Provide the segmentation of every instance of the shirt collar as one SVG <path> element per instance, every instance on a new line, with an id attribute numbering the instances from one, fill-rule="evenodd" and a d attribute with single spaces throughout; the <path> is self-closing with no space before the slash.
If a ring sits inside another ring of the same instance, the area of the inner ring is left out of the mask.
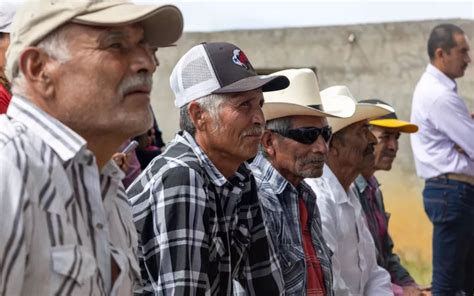
<path id="1" fill-rule="evenodd" d="M 348 193 L 349 192 L 346 192 L 337 178 L 330 168 L 325 163 L 323 170 L 323 174 L 322 178 L 326 179 L 329 186 L 332 190 L 334 194 L 334 201 L 339 204 L 345 203 L 349 202 Z"/>
<path id="2" fill-rule="evenodd" d="M 181 132 L 183 133 L 178 134 L 176 139 L 181 142 L 184 141 L 192 149 L 198 160 L 201 166 L 206 172 L 210 178 L 211 182 L 212 182 L 217 186 L 222 186 L 228 182 L 227 178 L 219 171 L 205 153 L 196 142 L 194 138 L 190 134 L 185 131 Z M 235 179 L 235 177 L 242 182 L 250 175 L 250 169 L 245 161 L 239 167 L 235 175 L 230 179 Z"/>
<path id="3" fill-rule="evenodd" d="M 39 137 L 54 150 L 57 155 L 65 162 L 75 157 L 81 150 L 85 149 L 86 141 L 74 131 L 44 111 L 27 99 L 16 95 L 14 95 L 10 103 L 7 113 L 7 115 L 24 124 L 28 127 L 30 131 Z"/>
<path id="4" fill-rule="evenodd" d="M 428 65 L 425 71 L 436 78 L 444 85 L 450 89 L 456 92 L 457 90 L 457 83 L 452 79 L 447 76 L 437 68 L 431 64 L 428 64 Z"/>
<path id="5" fill-rule="evenodd" d="M 364 192 L 368 186 L 369 185 L 366 179 L 362 175 L 358 175 L 354 182 L 356 186 L 357 187 L 359 192 Z"/>
<path id="6" fill-rule="evenodd" d="M 251 167 L 258 172 L 259 178 L 263 182 L 267 183 L 271 187 L 272 191 L 279 195 L 283 193 L 288 185 L 293 187 L 271 164 L 264 156 L 260 151 L 253 161 Z"/>

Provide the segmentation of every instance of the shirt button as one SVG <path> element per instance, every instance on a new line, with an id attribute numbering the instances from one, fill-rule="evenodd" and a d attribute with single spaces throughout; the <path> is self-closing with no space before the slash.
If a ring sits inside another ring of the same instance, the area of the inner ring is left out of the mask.
<path id="1" fill-rule="evenodd" d="M 104 226 L 102 223 L 97 223 L 96 226 L 97 229 L 102 230 Z"/>

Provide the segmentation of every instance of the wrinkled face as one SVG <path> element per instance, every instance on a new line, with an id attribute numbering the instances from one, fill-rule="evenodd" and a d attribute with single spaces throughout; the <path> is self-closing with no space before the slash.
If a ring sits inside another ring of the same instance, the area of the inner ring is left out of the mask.
<path id="1" fill-rule="evenodd" d="M 4 77 L 5 65 L 6 64 L 5 55 L 10 42 L 10 34 L 6 33 L 0 33 L 0 76 L 3 77 Z"/>
<path id="2" fill-rule="evenodd" d="M 100 28 L 74 24 L 70 24 L 66 35 L 68 44 L 70 59 L 64 62 L 55 61 L 51 74 L 53 80 L 55 103 L 55 116 L 80 134 L 118 134 L 132 136 L 145 132 L 152 124 L 152 116 L 150 107 L 150 95 L 152 84 L 152 75 L 156 68 L 153 53 L 144 38 L 144 33 L 141 25 L 129 25 L 120 27 Z"/>
<path id="3" fill-rule="evenodd" d="M 316 178 L 322 176 L 323 168 L 325 162 L 328 149 L 327 143 L 320 134 L 312 144 L 304 144 L 274 132 L 268 131 L 264 133 L 271 133 L 272 141 L 272 147 L 265 147 L 268 155 L 273 167 L 278 170 L 281 175 L 291 183 L 296 186 L 305 178 Z M 320 128 L 327 127 L 327 121 L 325 117 L 305 116 L 294 116 L 292 119 L 291 129 L 296 129 L 304 127 L 313 127 Z"/>
<path id="4" fill-rule="evenodd" d="M 374 166 L 374 147 L 377 142 L 376 138 L 369 129 L 369 125 L 367 120 L 363 120 L 355 123 L 337 132 L 343 133 L 343 140 L 338 142 L 339 159 L 346 165 L 357 169 L 357 171 L 361 172 Z"/>
<path id="5" fill-rule="evenodd" d="M 448 53 L 444 52 L 442 61 L 445 68 L 445 74 L 449 77 L 453 79 L 458 78 L 464 76 L 465 71 L 468 65 L 471 61 L 469 54 L 469 50 L 470 48 L 468 43 L 467 38 L 464 34 L 454 34 L 453 38 L 456 44 L 456 46 L 450 49 Z"/>
<path id="6" fill-rule="evenodd" d="M 390 170 L 393 162 L 396 156 L 398 149 L 398 140 L 400 136 L 400 133 L 397 129 L 373 126 L 371 130 L 377 140 L 377 144 L 375 146 L 375 152 L 374 150 L 375 158 L 375 170 Z"/>
<path id="7" fill-rule="evenodd" d="M 262 110 L 262 106 L 264 101 L 261 89 L 229 95 L 229 98 L 224 99 L 219 107 L 218 114 L 218 119 L 209 118 L 205 131 L 198 131 L 203 139 L 203 144 L 207 154 L 216 154 L 242 162 L 247 160 L 255 156 L 257 152 L 259 142 L 263 132 L 264 122 L 264 116 Z"/>

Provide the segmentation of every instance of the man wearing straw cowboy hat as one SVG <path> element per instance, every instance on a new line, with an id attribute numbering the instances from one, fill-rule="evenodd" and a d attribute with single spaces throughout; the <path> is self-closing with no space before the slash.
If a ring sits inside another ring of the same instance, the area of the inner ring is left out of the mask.
<path id="1" fill-rule="evenodd" d="M 367 219 L 367 223 L 375 244 L 377 252 L 377 260 L 378 264 L 389 272 L 391 277 L 393 291 L 396 296 L 403 295 L 409 296 L 414 295 L 422 295 L 418 286 L 405 267 L 401 264 L 399 256 L 393 251 L 394 245 L 388 230 L 388 224 L 389 214 L 385 212 L 384 199 L 377 179 L 374 174 L 377 170 L 390 170 L 398 151 L 398 139 L 402 133 L 413 133 L 419 130 L 417 126 L 409 122 L 398 119 L 397 114 L 393 112 L 370 121 L 371 130 L 377 140 L 374 150 L 375 160 L 373 165 L 366 168 L 356 179 L 352 185 L 356 191 Z M 359 101 L 362 103 L 372 103 L 389 104 L 377 99 Z"/>
<path id="2" fill-rule="evenodd" d="M 152 124 L 152 114 L 149 107 L 152 76 L 156 68 L 152 48 L 173 44 L 181 36 L 183 25 L 182 15 L 175 6 L 137 5 L 127 1 L 104 1 L 94 0 L 70 1 L 35 0 L 24 4 L 17 12 L 12 26 L 11 41 L 7 56 L 7 73 L 13 85 L 13 96 L 6 115 L 0 115 L 0 223 L 0 295 L 131 295 L 133 287 L 140 277 L 136 256 L 137 238 L 128 201 L 121 181 L 123 174 L 111 158 L 120 144 L 130 137 L 146 131 Z"/>
<path id="3" fill-rule="evenodd" d="M 317 195 L 317 203 L 321 213 L 324 237 L 333 253 L 332 262 L 334 277 L 334 287 L 336 295 L 361 295 L 374 296 L 393 295 L 390 283 L 390 277 L 387 271 L 377 265 L 375 246 L 369 230 L 366 224 L 362 208 L 356 194 L 350 187 L 352 183 L 362 170 L 374 162 L 374 147 L 376 140 L 373 134 L 369 131 L 368 119 L 378 117 L 393 112 L 392 107 L 382 104 L 357 103 L 354 115 L 349 118 L 328 118 L 329 123 L 333 130 L 333 136 L 330 142 L 326 165 L 321 178 L 305 179 Z M 340 95 L 353 97 L 346 86 L 333 86 L 322 91 L 321 96 L 324 102 L 325 97 L 336 97 Z"/>
<path id="4" fill-rule="evenodd" d="M 333 291 L 330 252 L 323 237 L 319 212 L 316 203 L 316 197 L 310 187 L 304 182 L 304 178 L 316 178 L 321 176 L 331 134 L 331 129 L 325 117 L 329 116 L 348 117 L 352 115 L 355 109 L 355 104 L 352 98 L 342 96 L 324 101 L 320 98 L 318 83 L 315 73 L 309 69 L 289 69 L 271 75 L 283 75 L 289 78 L 290 86 L 283 90 L 266 93 L 263 109 L 266 120 L 266 128 L 261 140 L 260 151 L 252 163 L 252 167 L 259 189 L 260 202 L 264 211 L 266 227 L 275 245 L 284 278 L 286 295 L 334 295 Z"/>

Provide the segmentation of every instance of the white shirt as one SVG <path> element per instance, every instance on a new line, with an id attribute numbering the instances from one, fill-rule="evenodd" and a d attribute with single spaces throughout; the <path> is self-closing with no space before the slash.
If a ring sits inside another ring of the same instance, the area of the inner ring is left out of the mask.
<path id="1" fill-rule="evenodd" d="M 411 134 L 411 142 L 414 155 L 417 174 L 424 179 L 435 177 L 445 173 L 459 173 L 474 176 L 474 122 L 464 102 L 457 94 L 456 82 L 448 77 L 435 67 L 429 64 L 417 85 L 414 92 L 412 105 L 411 122 L 419 126 L 419 132 Z M 460 154 L 455 148 L 456 144 L 466 152 Z"/>
<path id="2" fill-rule="evenodd" d="M 0 295 L 131 295 L 133 284 L 140 274 L 136 258 L 137 238 L 129 206 L 121 180 L 124 175 L 112 160 L 99 172 L 94 156 L 86 147 L 86 141 L 73 131 L 25 99 L 15 96 L 10 103 L 7 115 L 0 116 L 0 210 Z M 113 285 L 111 275 L 112 257 L 121 270 Z"/>
<path id="3" fill-rule="evenodd" d="M 323 229 L 323 235 L 329 247 L 333 252 L 332 263 L 334 278 L 334 289 L 335 295 L 342 296 L 350 295 L 357 296 L 376 296 L 393 295 L 389 273 L 377 265 L 375 245 L 365 220 L 361 205 L 352 187 L 347 193 L 329 167 L 325 165 L 322 178 L 304 179 L 316 193 L 318 206 L 320 210 Z"/>

